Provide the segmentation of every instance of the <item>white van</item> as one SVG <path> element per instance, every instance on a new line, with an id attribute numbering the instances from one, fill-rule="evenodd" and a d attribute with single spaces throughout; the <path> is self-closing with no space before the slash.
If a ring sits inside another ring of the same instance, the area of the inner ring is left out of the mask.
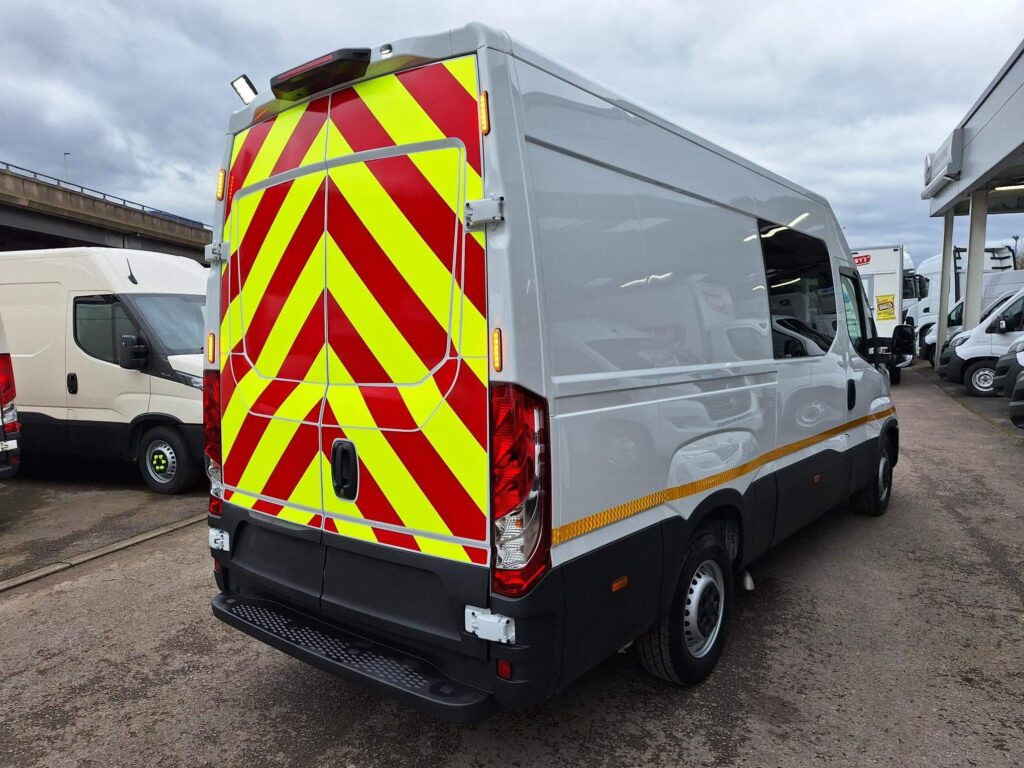
<path id="1" fill-rule="evenodd" d="M 947 349 L 952 340 L 963 331 L 963 318 L 965 299 L 961 298 L 953 306 L 950 310 L 947 317 L 947 339 L 941 351 Z M 984 323 L 993 311 L 1014 295 L 1023 286 L 1017 286 L 1011 290 L 998 293 L 993 296 L 983 292 L 982 309 L 979 322 Z M 933 324 L 928 329 L 923 338 L 923 349 L 929 353 L 929 361 L 934 368 L 937 361 L 935 353 L 938 337 L 938 326 Z"/>
<path id="2" fill-rule="evenodd" d="M 0 480 L 13 477 L 19 469 L 20 453 L 19 441 L 20 437 L 20 427 L 16 401 L 16 388 L 12 361 L 4 330 L 2 319 L 0 317 Z"/>
<path id="3" fill-rule="evenodd" d="M 26 454 L 48 452 L 136 462 L 150 489 L 173 494 L 193 484 L 201 468 L 202 447 L 201 386 L 205 291 L 208 269 L 189 259 L 154 252 L 86 247 L 0 253 L 0 314 L 6 329 L 18 385 L 22 446 Z"/>
<path id="4" fill-rule="evenodd" d="M 886 370 L 859 277 L 828 201 L 643 109 L 493 29 L 474 24 L 445 33 L 337 51 L 272 79 L 270 95 L 235 113 L 229 124 L 208 291 L 207 330 L 214 354 L 204 373 L 210 485 L 209 536 L 218 588 L 212 609 L 223 621 L 301 659 L 444 717 L 466 721 L 539 703 L 634 640 L 644 668 L 675 683 L 697 683 L 712 671 L 725 643 L 736 585 L 748 563 L 828 509 L 851 499 L 867 515 L 885 512 L 899 449 L 899 429 Z M 893 330 L 895 348 L 909 362 L 913 334 L 906 326 Z"/>
<path id="5" fill-rule="evenodd" d="M 1018 339 L 1024 338 L 1024 287 L 994 308 L 982 323 L 953 337 L 946 349 L 942 351 L 937 370 L 941 379 L 964 384 L 968 393 L 974 396 L 995 396 L 996 363 Z"/>

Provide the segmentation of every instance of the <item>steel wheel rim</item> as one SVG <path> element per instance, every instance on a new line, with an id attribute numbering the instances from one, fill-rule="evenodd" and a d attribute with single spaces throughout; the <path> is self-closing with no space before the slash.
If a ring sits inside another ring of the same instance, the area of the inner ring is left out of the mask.
<path id="1" fill-rule="evenodd" d="M 994 385 L 994 370 L 989 368 L 980 368 L 972 374 L 972 382 L 976 389 L 980 391 L 991 391 Z"/>
<path id="2" fill-rule="evenodd" d="M 885 504 L 891 491 L 892 473 L 891 464 L 887 453 L 883 453 L 880 460 L 878 470 L 879 501 Z"/>
<path id="3" fill-rule="evenodd" d="M 169 484 L 175 477 L 177 466 L 177 458 L 173 447 L 165 441 L 157 440 L 148 445 L 146 451 L 146 466 L 149 476 L 156 482 L 160 484 Z"/>
<path id="4" fill-rule="evenodd" d="M 709 559 L 700 564 L 693 575 L 687 589 L 687 596 L 684 608 L 684 636 L 688 651 L 695 658 L 702 658 L 713 648 L 721 629 L 724 612 L 725 587 L 722 572 L 717 562 Z"/>

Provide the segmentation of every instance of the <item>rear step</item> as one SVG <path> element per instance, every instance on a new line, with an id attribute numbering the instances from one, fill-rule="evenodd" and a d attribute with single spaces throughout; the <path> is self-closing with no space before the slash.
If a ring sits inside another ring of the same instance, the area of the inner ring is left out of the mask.
<path id="1" fill-rule="evenodd" d="M 489 693 L 448 678 L 435 667 L 420 659 L 345 631 L 271 601 L 219 594 L 213 599 L 212 608 L 216 617 L 252 636 L 301 660 L 385 694 L 440 718 L 460 722 L 477 722 L 491 715 L 495 705 Z"/>

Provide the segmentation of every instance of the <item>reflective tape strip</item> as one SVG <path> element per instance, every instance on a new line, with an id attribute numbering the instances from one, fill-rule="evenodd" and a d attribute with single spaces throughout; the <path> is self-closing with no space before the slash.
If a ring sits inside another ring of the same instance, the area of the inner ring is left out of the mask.
<path id="1" fill-rule="evenodd" d="M 814 436 L 779 447 L 741 465 L 705 478 L 652 493 L 555 528 L 552 532 L 552 544 L 556 545 L 584 535 L 603 527 L 616 523 L 665 503 L 705 492 L 754 471 L 763 465 L 824 441 L 861 425 L 884 419 L 896 413 L 894 407 L 877 413 L 864 416 Z"/>

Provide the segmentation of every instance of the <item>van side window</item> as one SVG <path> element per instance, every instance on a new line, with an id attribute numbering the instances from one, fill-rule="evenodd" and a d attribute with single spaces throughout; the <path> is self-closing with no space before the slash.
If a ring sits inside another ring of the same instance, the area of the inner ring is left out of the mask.
<path id="1" fill-rule="evenodd" d="M 1011 304 L 999 315 L 1006 319 L 1006 329 L 1009 333 L 1021 330 L 1023 315 L 1024 317 L 1024 298 L 1021 298 Z"/>
<path id="2" fill-rule="evenodd" d="M 863 356 L 866 356 L 866 349 L 864 319 L 862 314 L 863 308 L 863 303 L 859 298 L 859 291 L 854 279 L 843 273 L 840 277 L 842 288 L 847 328 L 850 339 L 855 350 Z"/>
<path id="3" fill-rule="evenodd" d="M 948 314 L 948 323 L 952 325 L 962 325 L 963 307 L 963 303 L 960 303 Z"/>
<path id="4" fill-rule="evenodd" d="M 758 224 L 768 286 L 768 293 L 772 322 L 773 353 L 776 359 L 825 355 L 836 334 L 838 317 L 832 271 L 826 244 L 821 240 L 771 222 L 759 220 Z"/>
<path id="5" fill-rule="evenodd" d="M 79 347 L 92 357 L 114 364 L 118 362 L 117 352 L 121 336 L 126 334 L 137 335 L 138 331 L 126 312 L 124 306 L 114 295 L 99 295 L 78 298 L 74 299 L 74 337 Z"/>

